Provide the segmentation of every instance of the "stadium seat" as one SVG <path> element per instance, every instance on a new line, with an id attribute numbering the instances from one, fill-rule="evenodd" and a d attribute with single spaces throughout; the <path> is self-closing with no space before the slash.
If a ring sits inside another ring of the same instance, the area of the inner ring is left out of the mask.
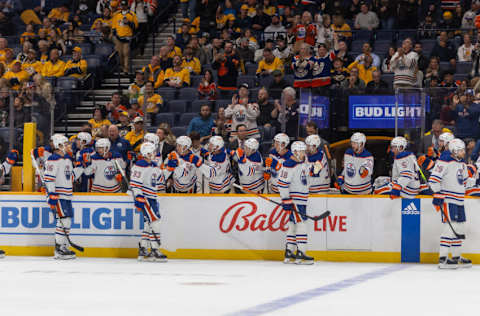
<path id="1" fill-rule="evenodd" d="M 372 37 L 372 32 L 370 31 L 364 30 L 360 30 L 355 32 L 354 31 L 354 36 L 355 40 L 370 41 Z"/>
<path id="2" fill-rule="evenodd" d="M 186 135 L 187 127 L 185 126 L 176 126 L 171 128 L 173 134 L 177 137 L 184 135 Z"/>
<path id="3" fill-rule="evenodd" d="M 180 113 L 180 114 L 188 112 L 187 111 L 187 101 L 185 100 L 173 100 L 168 102 L 170 112 L 176 113 Z"/>
<path id="4" fill-rule="evenodd" d="M 197 89 L 199 85 L 203 78 L 203 76 L 199 75 L 195 75 L 191 76 L 191 87 Z"/>
<path id="5" fill-rule="evenodd" d="M 456 65 L 456 73 L 459 74 L 468 74 L 471 72 L 472 68 L 472 63 L 470 62 L 458 62 Z"/>
<path id="6" fill-rule="evenodd" d="M 249 89 L 249 95 L 250 99 L 257 100 L 258 94 L 259 91 L 261 87 L 266 87 L 266 88 L 270 87 L 268 85 L 262 86 L 264 85 L 260 85 L 260 87 L 251 89 Z"/>
<path id="7" fill-rule="evenodd" d="M 185 100 L 192 101 L 198 98 L 198 92 L 196 88 L 181 88 L 179 94 L 179 99 Z"/>
<path id="8" fill-rule="evenodd" d="M 61 89 L 62 90 L 69 91 L 73 89 L 76 89 L 79 85 L 78 79 L 73 77 L 61 77 L 57 79 L 57 88 Z"/>
<path id="9" fill-rule="evenodd" d="M 395 31 L 391 30 L 378 30 L 375 35 L 376 41 L 380 40 L 384 41 L 388 41 L 392 42 L 394 38 Z"/>
<path id="10" fill-rule="evenodd" d="M 452 69 L 450 62 L 446 61 L 441 61 L 439 64 L 441 71 L 449 70 Z"/>
<path id="11" fill-rule="evenodd" d="M 391 41 L 378 40 L 375 42 L 374 49 L 377 55 L 381 56 L 385 56 L 388 52 L 389 47 L 393 44 L 392 43 Z"/>
<path id="12" fill-rule="evenodd" d="M 293 86 L 294 79 L 294 75 L 285 75 L 284 80 L 291 86 Z"/>
<path id="13" fill-rule="evenodd" d="M 249 63 L 245 65 L 246 71 L 248 76 L 249 75 L 256 75 L 256 71 L 258 68 L 258 64 L 254 63 Z"/>
<path id="14" fill-rule="evenodd" d="M 179 125 L 182 126 L 188 126 L 190 122 L 193 118 L 198 116 L 198 113 L 184 113 L 180 116 Z"/>
<path id="15" fill-rule="evenodd" d="M 233 95 L 237 93 L 237 91 L 235 90 L 218 90 L 219 97 L 222 99 L 231 99 Z"/>
<path id="16" fill-rule="evenodd" d="M 166 123 L 170 125 L 171 127 L 175 125 L 175 117 L 174 113 L 159 113 L 155 115 L 156 121 L 157 124 L 163 123 Z"/>
<path id="17" fill-rule="evenodd" d="M 196 100 L 191 103 L 191 107 L 190 112 L 195 113 L 199 113 L 202 105 L 206 104 L 210 105 L 210 106 L 212 110 L 213 111 L 215 107 L 213 101 L 205 100 Z"/>
<path id="18" fill-rule="evenodd" d="M 216 100 L 216 108 L 217 110 L 222 107 L 224 108 L 228 107 L 228 105 L 232 103 L 231 98 L 230 100 L 226 99 L 222 99 L 220 100 Z"/>
<path id="19" fill-rule="evenodd" d="M 351 45 L 351 51 L 357 53 L 361 53 L 362 51 L 363 44 L 366 42 L 362 40 L 355 40 L 357 41 L 353 41 Z"/>
<path id="20" fill-rule="evenodd" d="M 168 101 L 175 100 L 177 91 L 176 89 L 168 87 L 163 87 L 156 90 L 158 91 L 157 93 L 162 96 L 163 99 Z"/>
<path id="21" fill-rule="evenodd" d="M 259 82 L 259 86 L 262 87 L 269 87 L 273 80 L 273 78 L 270 74 L 269 76 L 261 76 Z"/>
<path id="22" fill-rule="evenodd" d="M 88 43 L 78 43 L 80 44 L 76 44 L 73 46 L 77 46 L 81 48 L 82 50 L 82 55 L 87 55 L 91 54 L 92 50 L 92 46 Z"/>
<path id="23" fill-rule="evenodd" d="M 10 133 L 10 128 L 6 127 L 4 128 L 0 128 L 0 138 L 2 138 L 7 145 L 9 143 Z M 21 133 L 21 129 L 13 129 L 14 133 L 14 135 L 13 139 L 15 140 L 19 137 Z"/>
<path id="24" fill-rule="evenodd" d="M 94 51 L 95 55 L 101 56 L 104 60 L 105 59 L 114 51 L 114 47 L 112 44 L 104 43 L 100 43 L 102 44 L 97 44 L 95 45 L 95 49 Z"/>
<path id="25" fill-rule="evenodd" d="M 454 74 L 454 80 L 457 81 L 457 80 L 459 81 L 468 80 L 469 74 Z"/>
<path id="26" fill-rule="evenodd" d="M 425 40 L 421 40 L 422 50 L 424 55 L 430 56 L 431 50 L 432 52 L 434 45 L 435 47 L 436 40 L 432 40 L 424 39 Z"/>
<path id="27" fill-rule="evenodd" d="M 254 76 L 245 75 L 241 75 L 238 77 L 237 84 L 239 85 L 244 83 L 248 84 L 249 88 L 251 88 L 255 87 L 256 79 L 256 77 Z"/>
<path id="28" fill-rule="evenodd" d="M 402 41 L 407 38 L 411 38 L 414 43 L 417 37 L 417 31 L 415 30 L 402 30 L 398 32 L 398 40 L 400 43 L 398 44 L 401 44 Z"/>

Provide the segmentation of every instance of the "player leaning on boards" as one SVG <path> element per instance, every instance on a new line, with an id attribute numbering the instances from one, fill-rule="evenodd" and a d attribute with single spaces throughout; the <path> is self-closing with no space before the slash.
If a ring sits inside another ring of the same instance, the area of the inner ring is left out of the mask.
<path id="1" fill-rule="evenodd" d="M 439 263 L 439 268 L 444 269 L 455 269 L 459 267 L 471 267 L 471 260 L 461 257 L 462 240 L 458 234 L 463 234 L 466 220 L 464 207 L 465 183 L 468 177 L 468 173 L 466 164 L 464 160 L 465 154 L 465 145 L 463 141 L 459 139 L 454 139 L 448 143 L 448 151 L 444 151 L 441 156 L 437 161 L 429 180 L 430 189 L 434 192 L 433 204 L 436 211 L 441 211 L 443 226 L 443 231 L 440 238 Z M 448 257 L 450 251 L 452 258 Z"/>
<path id="2" fill-rule="evenodd" d="M 321 138 L 317 135 L 309 135 L 305 140 L 307 148 L 307 161 L 311 168 L 312 172 L 312 176 L 309 180 L 309 191 L 311 194 L 328 193 L 330 189 L 330 174 L 329 167 L 326 155 L 320 147 L 321 143 Z"/>
<path id="3" fill-rule="evenodd" d="M 282 208 L 289 213 L 289 219 L 284 263 L 309 264 L 313 264 L 314 258 L 306 255 L 307 242 L 306 211 L 308 197 L 309 193 L 308 178 L 312 169 L 306 161 L 306 144 L 300 141 L 296 141 L 291 145 L 292 156 L 284 162 L 280 171 L 278 181 L 278 188 L 282 201 Z M 298 211 L 294 213 L 294 208 Z"/>
<path id="4" fill-rule="evenodd" d="M 264 179 L 264 170 L 262 157 L 259 151 L 258 152 L 259 144 L 255 138 L 250 138 L 245 141 L 243 150 L 240 146 L 236 151 L 231 151 L 230 155 L 238 164 L 239 181 L 242 187 L 257 193 L 263 192 L 265 180 Z"/>
<path id="5" fill-rule="evenodd" d="M 130 186 L 133 192 L 135 207 L 144 215 L 144 229 L 139 246 L 138 259 L 141 261 L 145 260 L 150 261 L 167 262 L 167 257 L 159 249 L 161 244 L 160 239 L 160 219 L 159 204 L 157 200 L 158 186 L 162 175 L 162 171 L 154 161 L 156 148 L 152 143 L 146 142 L 141 145 L 140 150 L 142 158 L 137 161 L 131 170 L 131 175 Z"/>

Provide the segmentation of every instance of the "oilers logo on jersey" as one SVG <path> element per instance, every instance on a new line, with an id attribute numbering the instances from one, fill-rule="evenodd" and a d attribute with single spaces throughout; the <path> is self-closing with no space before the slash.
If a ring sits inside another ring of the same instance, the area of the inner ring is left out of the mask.
<path id="1" fill-rule="evenodd" d="M 72 177 L 72 170 L 70 170 L 70 166 L 67 165 L 65 168 L 65 169 L 64 173 L 67 181 L 70 181 Z"/>
<path id="2" fill-rule="evenodd" d="M 104 170 L 104 175 L 107 180 L 113 180 L 116 174 L 116 171 L 114 167 L 112 166 L 107 166 Z"/>
<path id="3" fill-rule="evenodd" d="M 156 187 L 157 186 L 158 174 L 154 173 L 153 172 L 151 179 L 151 185 L 152 187 Z"/>
<path id="4" fill-rule="evenodd" d="M 234 113 L 235 118 L 237 122 L 245 122 L 246 120 L 246 112 L 245 114 L 244 110 L 240 110 L 240 111 Z"/>
<path id="5" fill-rule="evenodd" d="M 356 172 L 355 169 L 354 165 L 351 163 L 347 163 L 346 168 L 346 173 L 348 177 L 352 178 L 354 177 Z"/>

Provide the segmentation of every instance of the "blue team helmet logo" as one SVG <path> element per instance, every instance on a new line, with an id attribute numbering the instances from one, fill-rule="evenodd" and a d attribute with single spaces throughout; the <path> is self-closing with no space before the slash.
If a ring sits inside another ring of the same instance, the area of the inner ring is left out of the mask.
<path id="1" fill-rule="evenodd" d="M 346 172 L 347 176 L 351 178 L 354 177 L 356 172 L 355 169 L 354 165 L 351 163 L 347 163 L 346 168 Z"/>
<path id="2" fill-rule="evenodd" d="M 107 180 L 113 180 L 116 174 L 116 169 L 112 166 L 107 166 L 104 170 L 104 175 Z"/>
<path id="3" fill-rule="evenodd" d="M 464 173 L 463 169 L 458 169 L 457 172 L 457 180 L 460 185 L 463 185 L 464 181 Z"/>

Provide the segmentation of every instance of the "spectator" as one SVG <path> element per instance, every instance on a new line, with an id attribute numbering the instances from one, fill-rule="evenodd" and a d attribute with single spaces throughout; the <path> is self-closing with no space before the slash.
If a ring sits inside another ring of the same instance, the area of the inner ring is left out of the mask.
<path id="1" fill-rule="evenodd" d="M 100 14 L 97 14 L 101 16 L 102 17 L 97 18 L 94 22 L 92 26 L 92 28 L 98 23 L 100 23 L 101 26 L 107 26 L 112 27 L 112 17 L 110 8 L 107 6 L 106 5 Z"/>
<path id="2" fill-rule="evenodd" d="M 140 55 L 144 56 L 145 45 L 147 41 L 149 32 L 148 31 L 148 21 L 150 17 L 153 17 L 154 11 L 152 5 L 148 1 L 142 0 L 132 0 L 130 8 L 131 12 L 135 14 L 137 18 L 138 23 L 138 27 L 137 31 L 139 35 L 137 39 L 137 46 L 139 46 L 140 51 Z"/>
<path id="3" fill-rule="evenodd" d="M 65 67 L 65 63 L 61 60 L 59 58 L 59 51 L 56 49 L 52 49 L 50 52 L 50 60 L 46 62 L 45 63 L 42 69 L 41 75 L 45 77 L 61 77 L 64 75 Z"/>
<path id="4" fill-rule="evenodd" d="M 60 24 L 63 22 L 68 22 L 70 14 L 68 6 L 65 4 L 61 6 L 56 8 L 53 8 L 48 15 L 48 17 L 52 22 L 54 24 Z"/>
<path id="5" fill-rule="evenodd" d="M 24 123 L 31 122 L 31 112 L 27 109 L 24 106 L 24 101 L 22 97 L 18 96 L 14 98 L 14 114 L 13 112 L 14 120 L 14 128 L 23 128 Z"/>
<path id="6" fill-rule="evenodd" d="M 300 24 L 297 24 L 295 28 L 296 42 L 296 47 L 295 51 L 298 51 L 301 43 L 306 43 L 310 45 L 310 46 L 314 46 L 317 35 L 317 30 L 316 26 L 312 22 L 312 16 L 310 12 L 306 11 L 303 12 Z"/>
<path id="7" fill-rule="evenodd" d="M 73 50 L 72 59 L 67 62 L 65 66 L 65 70 L 64 75 L 67 76 L 76 77 L 74 78 L 82 79 L 86 76 L 87 72 L 87 61 L 84 59 L 82 59 L 82 50 L 80 47 L 76 46 Z"/>
<path id="8" fill-rule="evenodd" d="M 455 126 L 456 112 L 456 104 L 452 102 L 448 103 L 450 104 L 443 104 L 441 110 L 440 115 L 440 119 L 444 125 L 448 126 L 450 128 L 454 128 Z"/>
<path id="9" fill-rule="evenodd" d="M 16 60 L 19 60 L 22 64 L 28 57 L 28 51 L 31 49 L 33 49 L 33 45 L 32 43 L 27 41 L 22 46 L 22 50 L 21 52 L 17 54 Z"/>
<path id="10" fill-rule="evenodd" d="M 242 30 L 246 30 L 251 28 L 252 24 L 252 20 L 248 15 L 248 6 L 244 4 L 240 8 L 240 15 L 236 18 L 234 26 L 239 34 Z"/>
<path id="11" fill-rule="evenodd" d="M 280 109 L 279 117 L 278 119 L 281 125 L 282 129 L 289 136 L 295 138 L 298 136 L 298 104 L 296 98 L 296 92 L 292 87 L 288 87 L 283 90 L 282 95 L 282 101 L 281 105 L 277 99 L 275 102 L 275 107 Z"/>
<path id="12" fill-rule="evenodd" d="M 439 149 L 439 135 L 446 131 L 444 131 L 444 125 L 441 119 L 435 119 L 432 123 L 432 129 L 426 133 L 423 139 L 423 149 L 422 153 L 427 154 L 425 153 L 434 152 L 429 148 L 435 149 L 437 152 Z"/>
<path id="13" fill-rule="evenodd" d="M 257 34 L 261 34 L 267 26 L 269 26 L 271 22 L 270 16 L 266 15 L 263 10 L 263 6 L 261 5 L 257 5 L 256 8 L 256 13 L 254 17 L 252 19 L 252 28 Z"/>
<path id="14" fill-rule="evenodd" d="M 175 55 L 176 56 L 182 57 L 182 49 L 181 51 L 180 47 L 176 46 L 175 39 L 173 35 L 168 35 L 166 45 L 168 52 L 167 56 L 173 59 Z"/>
<path id="15" fill-rule="evenodd" d="M 467 101 L 466 95 L 464 94 L 460 96 L 457 94 L 453 96 L 453 104 L 456 106 L 455 111 L 456 115 L 455 122 L 455 136 L 462 139 L 474 137 L 475 124 L 478 124 L 478 114 L 474 113 L 470 107 Z"/>
<path id="16" fill-rule="evenodd" d="M 428 68 L 426 70 L 425 78 L 427 82 L 433 77 L 440 77 L 440 66 L 439 61 L 437 57 L 431 57 L 430 60 Z"/>
<path id="17" fill-rule="evenodd" d="M 471 8 L 467 11 L 464 13 L 461 24 L 461 29 L 471 29 L 471 30 L 475 29 L 475 20 L 477 13 L 476 13 L 480 8 L 480 3 L 477 1 L 472 1 Z"/>
<path id="18" fill-rule="evenodd" d="M 158 94 L 157 95 L 154 91 L 153 83 L 148 81 L 145 85 L 144 95 L 141 95 L 138 99 L 138 103 L 141 108 L 143 112 L 146 112 L 152 125 L 156 125 L 156 120 L 155 116 L 164 106 L 163 98 Z"/>
<path id="19" fill-rule="evenodd" d="M 59 52 L 60 56 L 66 55 L 67 53 L 67 47 L 64 40 L 58 34 L 55 30 L 50 30 L 48 33 L 48 37 L 49 45 L 50 49 L 56 48 Z"/>
<path id="20" fill-rule="evenodd" d="M 212 68 L 217 70 L 218 80 L 218 90 L 234 90 L 236 87 L 238 72 L 237 67 L 239 62 L 238 60 L 224 54 L 217 54 L 215 57 L 215 61 L 212 65 Z"/>
<path id="21" fill-rule="evenodd" d="M 417 53 L 418 57 L 417 65 L 419 70 L 421 70 L 424 74 L 428 66 L 429 62 L 427 58 L 423 53 L 422 46 L 421 42 L 416 42 L 414 48 L 414 52 Z"/>
<path id="22" fill-rule="evenodd" d="M 270 0 L 263 0 L 263 10 L 265 14 L 271 17 L 272 17 L 276 14 L 277 10 L 277 8 L 273 5 L 272 4 Z"/>
<path id="23" fill-rule="evenodd" d="M 456 60 L 455 59 L 456 55 L 453 46 L 448 43 L 448 39 L 447 32 L 442 31 L 440 34 L 438 41 L 434 46 L 430 56 L 430 57 L 437 56 L 442 63 L 442 61 L 446 62 L 450 62 L 452 68 L 455 68 L 456 64 Z"/>
<path id="24" fill-rule="evenodd" d="M 219 54 L 224 54 L 223 44 L 223 40 L 218 38 L 214 38 L 211 44 L 205 45 L 205 49 L 207 56 L 207 60 L 211 61 L 213 64 L 216 55 Z"/>
<path id="25" fill-rule="evenodd" d="M 242 94 L 232 96 L 232 102 L 225 110 L 225 118 L 232 118 L 232 128 L 235 132 L 232 132 L 230 136 L 230 141 L 236 138 L 236 131 L 237 125 L 244 124 L 247 128 L 248 138 L 260 138 L 260 134 L 257 125 L 257 118 L 260 114 L 259 105 L 256 103 L 248 103 L 248 97 L 242 97 Z M 242 85 L 239 90 L 246 88 Z M 248 86 L 246 89 L 248 90 Z"/>
<path id="26" fill-rule="evenodd" d="M 417 66 L 418 56 L 412 49 L 412 43 L 411 39 L 407 38 L 402 42 L 402 46 L 396 49 L 397 51 L 391 60 L 391 66 L 394 72 L 394 89 L 406 87 L 406 88 L 415 86 L 417 82 Z"/>
<path id="27" fill-rule="evenodd" d="M 169 49 L 167 46 L 163 46 L 160 48 L 159 59 L 160 57 L 159 65 L 160 63 L 160 68 L 164 71 L 169 68 L 173 67 L 173 58 L 169 57 Z"/>
<path id="28" fill-rule="evenodd" d="M 138 99 L 131 99 L 130 106 L 130 108 L 126 111 L 128 112 L 131 119 L 133 119 L 137 117 L 144 117 L 144 113 L 138 102 Z"/>
<path id="29" fill-rule="evenodd" d="M 120 111 L 119 114 L 119 119 L 117 124 L 115 125 L 118 129 L 120 137 L 125 137 L 127 133 L 131 131 L 132 129 L 132 125 L 130 121 L 128 113 L 125 111 Z"/>
<path id="30" fill-rule="evenodd" d="M 331 27 L 331 19 L 329 14 L 323 14 L 321 24 L 318 25 L 317 31 L 317 35 L 316 44 L 325 44 L 328 48 L 332 48 L 333 46 L 334 34 L 335 34 Z"/>
<path id="31" fill-rule="evenodd" d="M 184 50 L 190 41 L 192 37 L 192 36 L 189 32 L 189 26 L 187 23 L 183 23 L 181 28 L 181 32 L 176 34 L 175 43 L 176 46 L 174 47 L 177 47 L 182 50 Z"/>
<path id="32" fill-rule="evenodd" d="M 350 0 L 352 1 L 348 2 L 347 3 L 349 7 L 345 10 L 345 18 L 352 21 L 354 20 L 356 15 L 360 13 L 360 10 L 361 4 L 360 0 Z"/>
<path id="33" fill-rule="evenodd" d="M 130 144 L 133 151 L 138 154 L 140 150 L 140 147 L 143 142 L 144 135 L 145 135 L 143 118 L 141 116 L 137 116 L 133 121 L 134 126 L 133 130 L 132 130 L 126 134 L 125 138 Z"/>
<path id="34" fill-rule="evenodd" d="M 34 25 L 32 24 L 27 24 L 26 27 L 25 32 L 21 34 L 20 39 L 20 44 L 26 44 L 24 43 L 29 42 L 32 44 L 36 43 L 37 39 L 37 36 L 34 30 Z"/>
<path id="35" fill-rule="evenodd" d="M 38 47 L 40 54 L 40 61 L 44 64 L 48 61 L 49 57 L 49 47 L 48 42 L 44 40 L 40 40 L 38 43 Z"/>
<path id="36" fill-rule="evenodd" d="M 350 74 L 347 80 L 342 83 L 342 88 L 348 90 L 346 91 L 352 94 L 359 94 L 363 93 L 365 89 L 365 85 L 364 81 L 359 78 L 359 73 L 358 68 L 353 68 L 350 70 Z"/>
<path id="37" fill-rule="evenodd" d="M 364 59 L 364 56 L 369 55 L 373 58 L 373 66 L 377 67 L 375 68 L 380 68 L 381 64 L 381 61 L 378 55 L 372 53 L 372 48 L 369 42 L 365 42 L 362 47 L 362 54 L 358 55 L 355 59 L 355 61 L 359 61 L 359 63 L 363 63 Z M 362 61 L 359 59 L 363 59 Z"/>
<path id="38" fill-rule="evenodd" d="M 184 52 L 184 55 L 181 67 L 187 69 L 190 73 L 190 75 L 199 75 L 201 72 L 201 66 L 200 62 L 197 58 L 193 56 L 193 51 L 191 47 L 187 47 Z"/>
<path id="39" fill-rule="evenodd" d="M 105 110 L 106 110 L 107 114 L 106 116 L 110 121 L 115 122 L 119 120 L 119 113 L 125 111 L 127 111 L 127 107 L 121 103 L 121 92 L 117 91 L 112 94 L 111 101 L 107 102 Z"/>
<path id="40" fill-rule="evenodd" d="M 253 63 L 254 61 L 254 53 L 253 49 L 249 46 L 249 42 L 247 38 L 241 38 L 239 47 L 236 48 L 236 51 L 240 59 L 243 60 L 244 64 L 248 62 L 249 63 Z"/>
<path id="41" fill-rule="evenodd" d="M 145 86 L 144 74 L 141 70 L 137 70 L 135 74 L 135 81 L 129 85 L 127 92 L 130 100 L 135 99 L 137 99 L 144 94 Z"/>
<path id="42" fill-rule="evenodd" d="M 112 31 L 113 29 L 115 47 L 119 55 L 121 65 L 124 73 L 128 73 L 130 65 L 129 63 L 130 55 L 130 43 L 138 27 L 138 22 L 136 14 L 130 11 L 127 0 L 121 0 L 121 10 L 117 11 L 113 16 L 112 21 Z"/>
<path id="43" fill-rule="evenodd" d="M 91 126 L 92 130 L 92 137 L 95 139 L 100 132 L 100 128 L 103 126 L 108 126 L 112 124 L 106 117 L 106 112 L 105 108 L 98 108 L 98 107 L 94 109 L 93 116 L 88 122 Z"/>
<path id="44" fill-rule="evenodd" d="M 214 81 L 213 74 L 210 70 L 206 70 L 203 79 L 200 83 L 198 88 L 199 98 L 199 99 L 216 100 L 217 98 L 217 90 L 216 85 Z"/>
<path id="45" fill-rule="evenodd" d="M 362 3 L 360 7 L 361 12 L 356 15 L 354 26 L 357 29 L 368 30 L 370 31 L 376 29 L 379 25 L 379 21 L 378 17 L 376 13 L 369 10 L 368 4 L 364 3 Z"/>
<path id="46" fill-rule="evenodd" d="M 365 84 L 367 84 L 372 80 L 373 72 L 377 70 L 376 66 L 372 66 L 372 62 L 373 60 L 372 56 L 368 55 L 366 55 L 359 60 L 364 62 L 361 65 L 358 60 L 348 66 L 348 70 L 351 70 L 352 68 L 356 68 L 358 69 L 359 77 Z"/>
<path id="47" fill-rule="evenodd" d="M 279 110 L 279 106 L 274 106 L 269 100 L 269 94 L 266 88 L 262 87 L 258 93 L 258 98 L 257 103 L 259 107 L 260 113 L 257 119 L 257 124 L 266 128 L 270 128 L 275 127 L 279 130 L 278 118 Z"/>
<path id="48" fill-rule="evenodd" d="M 379 70 L 375 70 L 372 74 L 372 81 L 368 82 L 365 91 L 366 94 L 388 94 L 389 90 L 388 85 L 386 82 L 381 79 L 381 73 Z"/>
<path id="49" fill-rule="evenodd" d="M 179 88 L 183 87 L 190 86 L 190 73 L 188 69 L 182 67 L 182 63 L 181 56 L 176 55 L 173 59 L 173 67 L 168 69 L 165 71 L 164 84 L 167 86 L 175 88 Z"/>
<path id="50" fill-rule="evenodd" d="M 17 60 L 18 61 L 15 61 L 11 69 L 12 70 L 7 71 L 3 76 L 4 79 L 6 79 L 8 84 L 10 88 L 14 90 L 19 90 L 21 86 L 22 88 L 23 83 L 29 80 L 30 76 L 30 74 L 24 70 L 21 69 L 21 62 Z"/>
<path id="51" fill-rule="evenodd" d="M 263 51 L 266 49 L 272 50 L 273 52 L 274 46 L 274 41 L 270 39 L 266 40 L 264 48 L 260 48 L 255 51 L 254 60 L 257 64 L 258 63 L 263 59 Z"/>
<path id="52" fill-rule="evenodd" d="M 348 75 L 348 69 L 344 67 L 343 59 L 336 57 L 333 62 L 333 69 L 331 69 L 331 81 L 332 85 L 334 88 L 338 88 L 342 86 L 343 82 L 347 80 Z"/>
<path id="53" fill-rule="evenodd" d="M 211 110 L 209 105 L 206 104 L 201 106 L 200 112 L 198 117 L 193 118 L 189 124 L 186 134 L 190 134 L 193 130 L 200 134 L 202 143 L 210 137 L 212 129 L 214 126 L 214 121 L 211 115 Z"/>
<path id="54" fill-rule="evenodd" d="M 130 143 L 123 137 L 119 135 L 119 128 L 115 125 L 110 125 L 108 128 L 108 137 L 111 143 L 111 152 L 116 152 L 120 154 L 124 160 L 124 161 L 128 161 L 128 152 L 132 150 Z"/>
<path id="55" fill-rule="evenodd" d="M 280 70 L 276 70 L 272 72 L 273 80 L 270 85 L 268 91 L 270 91 L 271 97 L 275 99 L 280 99 L 283 89 L 290 85 L 284 78 L 283 74 Z"/>
<path id="56" fill-rule="evenodd" d="M 403 0 L 399 2 L 397 13 L 398 12 L 397 18 L 398 24 L 398 28 L 403 29 L 416 29 L 419 18 L 418 17 L 418 2 L 413 0 Z"/>
<path id="57" fill-rule="evenodd" d="M 449 88 L 456 88 L 458 87 L 457 83 L 454 79 L 454 75 L 452 70 L 447 70 L 443 72 L 443 80 L 441 84 L 442 87 Z"/>
<path id="58" fill-rule="evenodd" d="M 423 38 L 428 39 L 436 37 L 436 31 L 434 30 L 438 29 L 438 25 L 437 24 L 435 20 L 434 22 L 432 15 L 428 15 L 424 18 L 426 19 L 420 23 L 419 30 L 420 37 Z"/>
<path id="59" fill-rule="evenodd" d="M 160 65 L 160 59 L 157 55 L 153 55 L 151 58 L 151 63 L 141 69 L 144 75 L 145 80 L 155 83 L 162 69 Z"/>
<path id="60" fill-rule="evenodd" d="M 244 144 L 245 142 L 248 138 L 248 132 L 247 128 L 245 124 L 238 124 L 236 128 L 236 137 L 230 141 L 227 147 L 228 149 L 232 151 L 237 149 L 240 148 L 244 149 Z"/>
<path id="61" fill-rule="evenodd" d="M 321 43 L 318 46 L 318 51 L 317 55 L 313 59 L 314 62 L 312 72 L 312 88 L 317 88 L 315 91 L 323 95 L 325 94 L 325 90 L 331 83 L 331 79 L 330 77 L 333 66 L 333 60 L 335 59 L 335 55 L 333 51 L 328 51 L 327 46 Z"/>
<path id="62" fill-rule="evenodd" d="M 281 60 L 283 64 L 285 67 L 289 67 L 291 64 L 291 60 L 293 56 L 293 52 L 292 51 L 291 46 L 287 45 L 287 44 L 283 36 L 278 36 L 277 39 L 277 45 L 275 49 L 273 51 L 273 55 Z"/>
<path id="63" fill-rule="evenodd" d="M 382 66 L 381 68 L 383 73 L 393 73 L 393 69 L 391 67 L 391 59 L 395 53 L 396 51 L 395 45 L 394 47 L 393 45 L 389 47 L 387 54 L 383 60 L 382 62 Z"/>
<path id="64" fill-rule="evenodd" d="M 43 66 L 41 62 L 36 59 L 36 51 L 33 49 L 29 49 L 28 53 L 27 58 L 22 64 L 22 69 L 26 71 L 31 75 L 33 75 L 36 73 L 41 73 Z"/>
<path id="65" fill-rule="evenodd" d="M 337 14 L 333 15 L 333 23 L 331 26 L 332 30 L 338 35 L 339 42 L 340 41 L 350 42 L 352 38 L 352 35 L 350 26 L 346 23 L 345 22 L 344 17 L 340 14 Z"/>
<path id="66" fill-rule="evenodd" d="M 280 17 L 278 14 L 274 14 L 271 18 L 271 24 L 265 28 L 264 33 L 264 40 L 269 39 L 276 40 L 280 34 L 281 35 L 284 36 L 286 33 L 286 28 L 281 24 Z"/>
<path id="67" fill-rule="evenodd" d="M 49 82 L 43 77 L 39 74 L 36 74 L 33 76 L 34 86 L 37 94 L 43 97 L 49 103 L 51 107 L 55 107 L 56 103 L 55 94 L 54 95 L 54 90 L 50 82 Z"/>
<path id="68" fill-rule="evenodd" d="M 174 150 L 175 150 L 175 146 L 171 144 L 167 141 L 167 137 L 172 133 L 164 127 L 159 127 L 156 131 L 156 135 L 159 137 L 158 152 L 161 156 L 163 162 L 167 158 L 168 154 Z"/>
<path id="69" fill-rule="evenodd" d="M 342 59 L 344 65 L 348 65 L 354 62 L 354 58 L 348 53 L 348 47 L 346 42 L 341 40 L 339 41 L 338 42 L 338 51 L 336 51 L 336 57 Z"/>
<path id="70" fill-rule="evenodd" d="M 192 38 L 189 44 L 193 52 L 193 56 L 199 59 L 201 65 L 204 65 L 208 63 L 210 61 L 207 61 L 207 56 L 205 50 L 200 47 L 199 39 L 196 37 L 194 38 Z"/>
<path id="71" fill-rule="evenodd" d="M 384 29 L 389 30 L 393 29 L 395 25 L 396 9 L 397 9 L 396 4 L 391 1 L 387 0 L 379 0 L 377 6 L 377 10 L 378 16 L 381 22 L 381 28 Z"/>
<path id="72" fill-rule="evenodd" d="M 5 58 L 4 62 L 6 70 L 7 71 L 11 70 L 12 67 L 15 61 L 15 57 L 12 49 L 11 48 L 7 48 L 5 51 Z"/>
<path id="73" fill-rule="evenodd" d="M 259 62 L 258 67 L 256 72 L 257 76 L 269 76 L 275 70 L 279 70 L 282 72 L 284 71 L 284 67 L 280 59 L 274 56 L 272 50 L 268 49 L 264 49 L 263 54 L 264 58 Z"/>
<path id="74" fill-rule="evenodd" d="M 469 34 L 464 34 L 463 39 L 463 45 L 462 45 L 458 48 L 457 53 L 458 61 L 461 62 L 468 62 L 472 61 L 472 56 L 474 48 L 474 47 L 471 42 L 471 38 Z"/>

